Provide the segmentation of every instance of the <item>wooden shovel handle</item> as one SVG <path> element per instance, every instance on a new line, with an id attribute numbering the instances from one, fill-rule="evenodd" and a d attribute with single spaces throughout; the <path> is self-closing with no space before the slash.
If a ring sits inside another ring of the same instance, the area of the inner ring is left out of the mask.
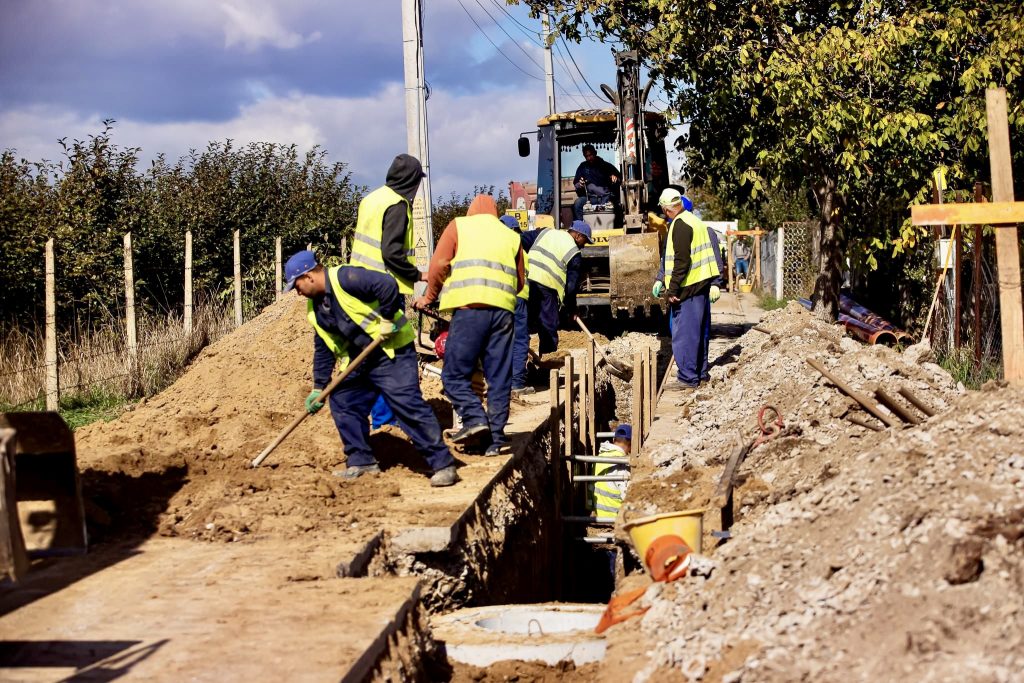
<path id="1" fill-rule="evenodd" d="M 365 347 L 361 353 L 347 366 L 345 370 L 332 380 L 322 391 L 318 399 L 325 400 L 333 390 L 345 379 L 383 342 L 383 338 L 378 337 Z M 310 415 L 304 408 L 287 427 L 283 429 L 278 435 L 251 463 L 252 468 L 259 467 L 264 460 L 282 443 L 284 439 Z"/>

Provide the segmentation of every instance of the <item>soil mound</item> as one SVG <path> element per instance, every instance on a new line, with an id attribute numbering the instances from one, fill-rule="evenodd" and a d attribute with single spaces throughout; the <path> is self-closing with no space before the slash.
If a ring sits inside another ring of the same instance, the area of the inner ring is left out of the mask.
<path id="1" fill-rule="evenodd" d="M 330 473 L 344 464 L 341 442 L 327 408 L 303 422 L 258 470 L 249 469 L 249 463 L 300 410 L 312 383 L 313 334 L 305 319 L 305 302 L 297 297 L 287 297 L 264 310 L 261 315 L 204 350 L 176 383 L 155 397 L 142 401 L 113 422 L 89 425 L 75 434 L 94 537 L 121 537 L 125 532 L 157 529 L 163 534 L 229 541 L 268 535 L 285 535 L 327 529 L 361 532 L 389 496 L 397 496 L 404 481 L 423 479 L 424 464 L 400 430 L 386 428 L 371 437 L 385 474 L 344 483 Z"/>
<path id="2" fill-rule="evenodd" d="M 711 373 L 719 381 L 681 410 L 681 438 L 655 453 L 655 465 L 631 487 L 627 504 L 633 514 L 704 505 L 738 436 L 753 438 L 758 408 L 768 402 L 781 410 L 786 427 L 782 436 L 751 452 L 740 471 L 733 539 L 710 552 L 710 577 L 693 577 L 661 587 L 640 627 L 657 644 L 645 675 L 655 681 L 658 667 L 676 668 L 693 680 L 765 681 L 1014 680 L 1024 668 L 1024 442 L 1024 390 L 997 387 L 969 394 L 954 386 L 948 375 L 912 348 L 903 354 L 889 348 L 861 346 L 793 307 L 767 316 L 762 324 L 771 334 L 749 331 L 739 341 L 736 355 Z M 806 364 L 806 357 L 814 357 L 866 394 L 878 383 L 890 389 L 905 385 L 939 412 L 921 425 L 874 432 L 846 421 L 848 414 L 868 415 Z M 682 486 L 694 478 L 705 484 Z"/>

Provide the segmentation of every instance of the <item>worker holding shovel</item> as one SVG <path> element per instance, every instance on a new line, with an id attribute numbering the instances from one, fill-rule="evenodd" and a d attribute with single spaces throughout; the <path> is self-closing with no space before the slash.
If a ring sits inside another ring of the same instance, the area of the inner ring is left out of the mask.
<path id="1" fill-rule="evenodd" d="M 309 300 L 307 318 L 315 330 L 313 370 L 314 388 L 306 399 L 306 409 L 312 414 L 324 406 L 319 396 L 329 381 L 336 364 L 344 371 L 353 358 L 376 339 L 381 339 L 380 346 L 346 377 L 329 396 L 332 414 L 342 440 L 348 468 L 335 474 L 349 480 L 380 471 L 368 442 L 370 410 L 378 395 L 383 395 L 403 429 L 434 472 L 429 483 L 437 487 L 453 485 L 459 480 L 451 453 L 442 441 L 440 426 L 435 414 L 423 398 L 419 387 L 417 358 L 413 345 L 415 332 L 403 314 L 397 283 L 390 275 L 354 266 L 344 266 L 327 269 L 319 265 L 312 251 L 301 251 L 290 258 L 285 266 L 286 291 L 293 288 Z"/>

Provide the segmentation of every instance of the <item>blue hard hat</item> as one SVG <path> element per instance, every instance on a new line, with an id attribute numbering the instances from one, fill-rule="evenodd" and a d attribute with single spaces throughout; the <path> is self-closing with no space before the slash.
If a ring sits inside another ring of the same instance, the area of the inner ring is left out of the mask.
<path id="1" fill-rule="evenodd" d="M 620 424 L 615 428 L 613 435 L 613 439 L 623 439 L 631 441 L 632 437 L 632 430 L 630 424 Z"/>
<path id="2" fill-rule="evenodd" d="M 309 250 L 303 250 L 291 256 L 285 264 L 284 273 L 286 280 L 284 291 L 290 291 L 294 286 L 297 278 L 312 270 L 318 265 L 315 254 Z"/>
<path id="3" fill-rule="evenodd" d="M 592 232 L 591 228 L 585 221 L 579 220 L 575 220 L 569 229 L 579 233 L 585 237 L 588 243 L 593 243 Z"/>
<path id="4" fill-rule="evenodd" d="M 513 216 L 507 214 L 500 217 L 500 221 L 506 226 L 516 231 L 519 231 L 519 222 L 517 218 Z"/>
<path id="5" fill-rule="evenodd" d="M 687 197 L 684 194 L 681 199 L 684 210 L 692 212 L 693 208 L 693 204 L 691 200 Z"/>

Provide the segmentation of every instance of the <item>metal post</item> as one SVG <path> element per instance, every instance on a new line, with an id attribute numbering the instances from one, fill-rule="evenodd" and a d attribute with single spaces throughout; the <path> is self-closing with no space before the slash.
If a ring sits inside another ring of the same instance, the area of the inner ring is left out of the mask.
<path id="1" fill-rule="evenodd" d="M 973 225 L 973 242 L 972 294 L 973 318 L 972 325 L 974 340 L 974 353 L 975 363 L 980 367 L 982 356 L 981 306 L 980 302 L 982 290 L 982 282 L 983 234 L 983 227 L 979 225 Z M 986 201 L 981 182 L 976 182 L 974 188 L 974 197 L 976 204 Z"/>
<path id="2" fill-rule="evenodd" d="M 777 231 L 775 270 L 775 298 L 781 300 L 784 296 L 784 266 L 783 262 L 785 250 L 785 230 L 784 226 L 780 226 Z"/>
<path id="3" fill-rule="evenodd" d="M 192 235 L 191 231 L 186 231 L 185 236 L 185 262 L 184 285 L 184 326 L 186 334 L 190 334 L 193 329 L 193 287 L 192 264 Z"/>
<path id="4" fill-rule="evenodd" d="M 552 116 L 556 111 L 555 93 L 551 44 L 553 40 L 551 36 L 550 25 L 550 18 L 549 13 L 545 11 L 541 14 L 542 24 L 542 32 L 544 52 L 545 78 L 547 106 L 547 114 Z"/>
<path id="5" fill-rule="evenodd" d="M 275 294 L 276 292 L 275 300 L 279 300 L 283 296 L 282 275 L 282 247 L 281 238 L 277 237 L 275 240 Z"/>
<path id="6" fill-rule="evenodd" d="M 242 293 L 241 270 L 240 262 L 241 258 L 240 251 L 240 230 L 235 230 L 233 235 L 234 243 L 234 257 L 233 261 L 234 271 L 234 302 L 236 327 L 241 326 L 243 322 L 242 307 Z"/>
<path id="7" fill-rule="evenodd" d="M 57 411 L 59 404 L 59 373 L 56 340 L 55 281 L 54 241 L 52 237 L 45 244 L 45 355 L 46 377 L 46 411 Z"/>
<path id="8" fill-rule="evenodd" d="M 124 234 L 123 243 L 125 302 L 127 349 L 132 362 L 136 362 L 138 353 L 134 283 L 131 232 Z"/>

